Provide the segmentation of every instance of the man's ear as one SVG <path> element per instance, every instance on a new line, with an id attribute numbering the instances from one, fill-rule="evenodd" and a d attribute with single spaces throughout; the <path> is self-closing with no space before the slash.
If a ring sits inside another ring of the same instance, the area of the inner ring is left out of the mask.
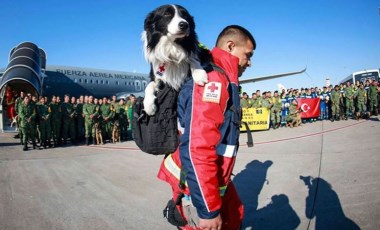
<path id="1" fill-rule="evenodd" d="M 232 52 L 235 47 L 235 43 L 232 41 L 227 41 L 227 50 L 228 52 Z"/>

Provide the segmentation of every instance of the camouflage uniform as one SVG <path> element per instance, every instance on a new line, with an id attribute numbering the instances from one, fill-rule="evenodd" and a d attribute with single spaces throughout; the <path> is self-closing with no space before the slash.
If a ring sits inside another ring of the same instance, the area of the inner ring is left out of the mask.
<path id="1" fill-rule="evenodd" d="M 75 108 L 76 112 L 76 125 L 77 137 L 76 137 L 79 142 L 83 140 L 84 132 L 84 123 L 83 106 L 85 106 L 81 103 L 78 103 Z"/>
<path id="2" fill-rule="evenodd" d="M 76 143 L 75 140 L 76 136 L 75 133 L 75 118 L 74 120 L 75 114 L 75 108 L 73 104 L 69 103 L 62 103 L 62 109 L 63 129 L 63 135 L 64 144 L 66 144 L 66 142 L 69 136 L 70 136 L 71 140 L 72 143 Z"/>
<path id="3" fill-rule="evenodd" d="M 61 142 L 61 135 L 62 115 L 62 111 L 61 104 L 57 103 L 50 102 L 49 106 L 51 113 L 50 117 L 51 129 L 51 133 L 54 144 L 55 145 L 60 144 Z"/>
<path id="4" fill-rule="evenodd" d="M 248 99 L 241 98 L 240 100 L 240 104 L 242 108 L 250 108 L 252 107 L 252 103 L 251 99 L 247 98 Z"/>
<path id="5" fill-rule="evenodd" d="M 19 97 L 18 97 L 15 102 L 15 111 L 17 115 L 19 115 L 19 111 L 20 111 L 19 107 L 23 104 L 23 98 Z M 22 138 L 23 133 L 21 132 L 20 125 L 20 118 L 21 117 L 17 116 L 16 122 L 17 124 L 18 129 L 19 127 L 18 132 L 20 139 L 21 144 L 24 145 L 23 140 L 23 136 Z"/>
<path id="6" fill-rule="evenodd" d="M 357 109 L 358 107 L 357 114 L 357 118 L 359 118 L 364 111 L 365 113 L 366 108 L 365 107 L 367 106 L 365 106 L 367 99 L 367 94 L 365 90 L 360 88 L 359 88 L 357 92 Z"/>
<path id="7" fill-rule="evenodd" d="M 331 93 L 331 106 L 332 114 L 331 121 L 337 120 L 339 119 L 340 109 L 340 92 L 337 90 L 333 90 Z"/>
<path id="8" fill-rule="evenodd" d="M 32 139 L 33 145 L 33 149 L 36 146 L 34 136 L 34 132 L 30 132 L 32 131 L 31 125 L 32 127 L 32 121 L 36 115 L 36 112 L 35 107 L 30 104 L 26 105 L 27 104 L 24 103 L 20 104 L 18 109 L 19 117 L 19 126 L 22 138 L 23 146 L 23 151 L 27 150 L 27 145 L 29 137 Z"/>
<path id="9" fill-rule="evenodd" d="M 289 123 L 290 127 L 294 127 L 293 126 L 296 121 L 297 115 L 298 108 L 297 110 L 297 105 L 293 104 L 292 103 L 289 107 L 289 113 L 286 118 L 287 123 Z"/>
<path id="10" fill-rule="evenodd" d="M 354 88 L 351 86 L 347 86 L 345 90 L 345 96 L 346 114 L 346 119 L 347 119 L 350 113 L 354 114 Z"/>
<path id="11" fill-rule="evenodd" d="M 271 111 L 270 115 L 273 128 L 277 128 L 280 124 L 281 120 L 282 106 L 282 102 L 280 97 L 278 96 L 279 97 L 274 97 L 272 98 L 272 102 L 273 106 L 270 111 Z"/>
<path id="12" fill-rule="evenodd" d="M 126 108 L 127 108 L 125 104 L 121 105 L 119 104 L 115 104 L 115 119 L 117 119 L 119 121 L 121 134 L 122 139 L 125 140 L 127 136 L 128 122 L 127 114 L 126 112 Z"/>
<path id="13" fill-rule="evenodd" d="M 87 146 L 89 143 L 89 139 L 91 136 L 93 140 L 95 137 L 95 129 L 94 125 L 99 115 L 99 107 L 96 105 L 92 103 L 85 103 L 83 107 L 83 112 L 85 124 L 85 134 L 86 142 Z"/>
<path id="14" fill-rule="evenodd" d="M 377 86 L 373 84 L 369 87 L 368 97 L 369 99 L 369 113 L 370 111 L 372 115 L 373 114 L 377 116 L 378 97 Z"/>
<path id="15" fill-rule="evenodd" d="M 100 113 L 102 120 L 102 126 L 104 137 L 110 139 L 112 136 L 112 119 L 114 116 L 114 109 L 112 105 L 108 104 L 102 104 L 100 107 Z"/>
<path id="16" fill-rule="evenodd" d="M 51 146 L 50 145 L 50 141 L 51 135 L 50 137 L 51 132 L 50 121 L 50 110 L 49 106 L 45 104 L 37 103 L 36 107 L 38 116 L 39 123 L 38 128 L 40 135 L 40 146 L 42 145 L 46 148 L 47 145 Z"/>

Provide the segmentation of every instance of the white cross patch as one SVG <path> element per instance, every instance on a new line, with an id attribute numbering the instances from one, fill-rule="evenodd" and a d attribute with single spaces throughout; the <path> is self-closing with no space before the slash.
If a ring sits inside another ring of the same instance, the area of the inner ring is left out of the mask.
<path id="1" fill-rule="evenodd" d="M 207 102 L 218 103 L 218 104 L 220 103 L 221 91 L 221 83 L 219 82 L 210 82 L 206 84 L 205 87 L 203 95 L 202 101 Z"/>

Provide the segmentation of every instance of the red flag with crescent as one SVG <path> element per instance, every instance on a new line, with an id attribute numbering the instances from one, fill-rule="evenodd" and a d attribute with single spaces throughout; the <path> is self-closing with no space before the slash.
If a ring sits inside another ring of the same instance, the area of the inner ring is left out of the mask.
<path id="1" fill-rule="evenodd" d="M 297 108 L 302 109 L 301 118 L 314 118 L 319 117 L 320 113 L 320 99 L 318 98 L 298 98 L 297 100 L 298 104 Z"/>

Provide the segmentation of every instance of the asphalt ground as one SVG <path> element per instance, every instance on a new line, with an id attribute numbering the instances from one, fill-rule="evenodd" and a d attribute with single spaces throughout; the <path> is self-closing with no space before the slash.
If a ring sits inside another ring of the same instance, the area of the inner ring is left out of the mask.
<path id="1" fill-rule="evenodd" d="M 240 135 L 241 143 L 235 168 L 233 180 L 245 206 L 244 229 L 378 229 L 380 225 L 380 123 L 378 117 L 373 117 L 369 120 L 352 120 L 335 122 L 325 121 L 304 124 L 300 127 L 263 131 L 253 133 L 255 144 L 254 148 L 247 148 L 245 132 Z M 132 141 L 98 146 L 71 146 L 40 150 L 23 151 L 13 133 L 0 133 L 0 230 L 27 229 L 79 229 L 174 229 L 163 217 L 162 211 L 171 195 L 171 187 L 155 178 L 163 156 L 151 156 L 140 151 Z"/>

